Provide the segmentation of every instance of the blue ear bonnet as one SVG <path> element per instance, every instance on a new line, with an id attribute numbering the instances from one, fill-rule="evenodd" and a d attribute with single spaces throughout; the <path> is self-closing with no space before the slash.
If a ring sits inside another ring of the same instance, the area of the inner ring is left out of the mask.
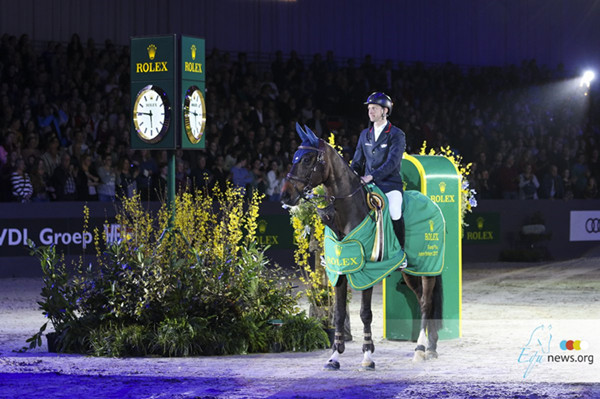
<path id="1" fill-rule="evenodd" d="M 298 163 L 302 157 L 306 154 L 310 152 L 315 152 L 315 150 L 302 148 L 300 149 L 299 149 L 295 152 L 292 161 L 293 165 L 294 164 Z M 307 141 L 303 141 L 301 145 L 302 146 L 312 147 L 311 143 Z"/>
<path id="2" fill-rule="evenodd" d="M 308 147 L 319 148 L 319 140 L 315 133 L 305 126 L 306 131 L 304 131 L 300 125 L 296 122 L 296 129 L 298 134 L 302 140 L 301 147 Z M 295 153 L 293 157 L 292 162 L 294 164 L 298 163 L 303 156 L 307 153 L 316 150 L 307 148 L 299 148 Z"/>

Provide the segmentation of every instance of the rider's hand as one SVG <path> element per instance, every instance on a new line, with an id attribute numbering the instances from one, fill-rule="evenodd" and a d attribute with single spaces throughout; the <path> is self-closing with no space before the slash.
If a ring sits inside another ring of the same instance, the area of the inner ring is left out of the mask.
<path id="1" fill-rule="evenodd" d="M 367 175 L 362 177 L 361 178 L 362 182 L 366 184 L 371 182 L 373 179 L 372 175 Z"/>

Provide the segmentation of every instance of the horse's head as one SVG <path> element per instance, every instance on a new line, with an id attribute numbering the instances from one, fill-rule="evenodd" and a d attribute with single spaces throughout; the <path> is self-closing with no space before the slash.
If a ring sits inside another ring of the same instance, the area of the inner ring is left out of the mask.
<path id="1" fill-rule="evenodd" d="M 281 200 L 284 205 L 291 206 L 296 205 L 301 198 L 305 198 L 310 195 L 314 187 L 318 186 L 325 181 L 324 173 L 325 171 L 325 154 L 327 145 L 314 134 L 309 128 L 305 126 L 306 132 L 297 122 L 296 129 L 302 141 L 302 143 L 294 155 L 291 169 L 285 178 L 281 193 Z"/>

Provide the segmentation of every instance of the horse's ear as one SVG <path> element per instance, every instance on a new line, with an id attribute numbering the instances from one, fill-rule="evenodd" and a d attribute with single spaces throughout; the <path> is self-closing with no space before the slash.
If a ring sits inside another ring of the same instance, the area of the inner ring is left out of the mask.
<path id="1" fill-rule="evenodd" d="M 296 130 L 299 136 L 300 136 L 301 142 L 308 141 L 309 141 L 309 138 L 302 128 L 298 122 L 296 122 Z"/>
<path id="2" fill-rule="evenodd" d="M 319 145 L 319 139 L 316 135 L 309 127 L 305 125 L 305 126 L 307 137 L 309 141 L 314 147 L 318 147 Z"/>

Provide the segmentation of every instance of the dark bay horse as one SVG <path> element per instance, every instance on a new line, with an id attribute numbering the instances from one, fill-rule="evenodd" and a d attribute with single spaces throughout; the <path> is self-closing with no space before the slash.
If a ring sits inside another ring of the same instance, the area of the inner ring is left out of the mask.
<path id="1" fill-rule="evenodd" d="M 284 206 L 294 206 L 303 198 L 310 198 L 314 187 L 323 184 L 325 191 L 325 198 L 330 205 L 316 209 L 323 221 L 341 240 L 368 216 L 370 209 L 367 203 L 367 193 L 360 178 L 334 148 L 319 138 L 309 129 L 304 130 L 297 124 L 297 131 L 303 142 L 294 156 L 292 168 L 285 178 L 281 194 L 281 200 Z M 442 304 L 441 276 L 414 276 L 403 272 L 403 278 L 407 285 L 415 294 L 420 305 L 421 315 L 420 332 L 413 361 L 437 358 L 436 350 L 439 330 L 441 326 Z M 346 309 L 348 278 L 341 274 L 335 287 L 335 339 L 332 346 L 333 353 L 324 368 L 331 369 L 340 369 L 339 356 L 345 349 L 343 337 Z M 375 350 L 371 332 L 372 313 L 371 308 L 373 286 L 362 291 L 360 316 L 364 326 L 364 338 L 362 349 L 364 355 L 362 365 L 363 369 L 374 370 L 375 364 L 371 355 Z"/>

